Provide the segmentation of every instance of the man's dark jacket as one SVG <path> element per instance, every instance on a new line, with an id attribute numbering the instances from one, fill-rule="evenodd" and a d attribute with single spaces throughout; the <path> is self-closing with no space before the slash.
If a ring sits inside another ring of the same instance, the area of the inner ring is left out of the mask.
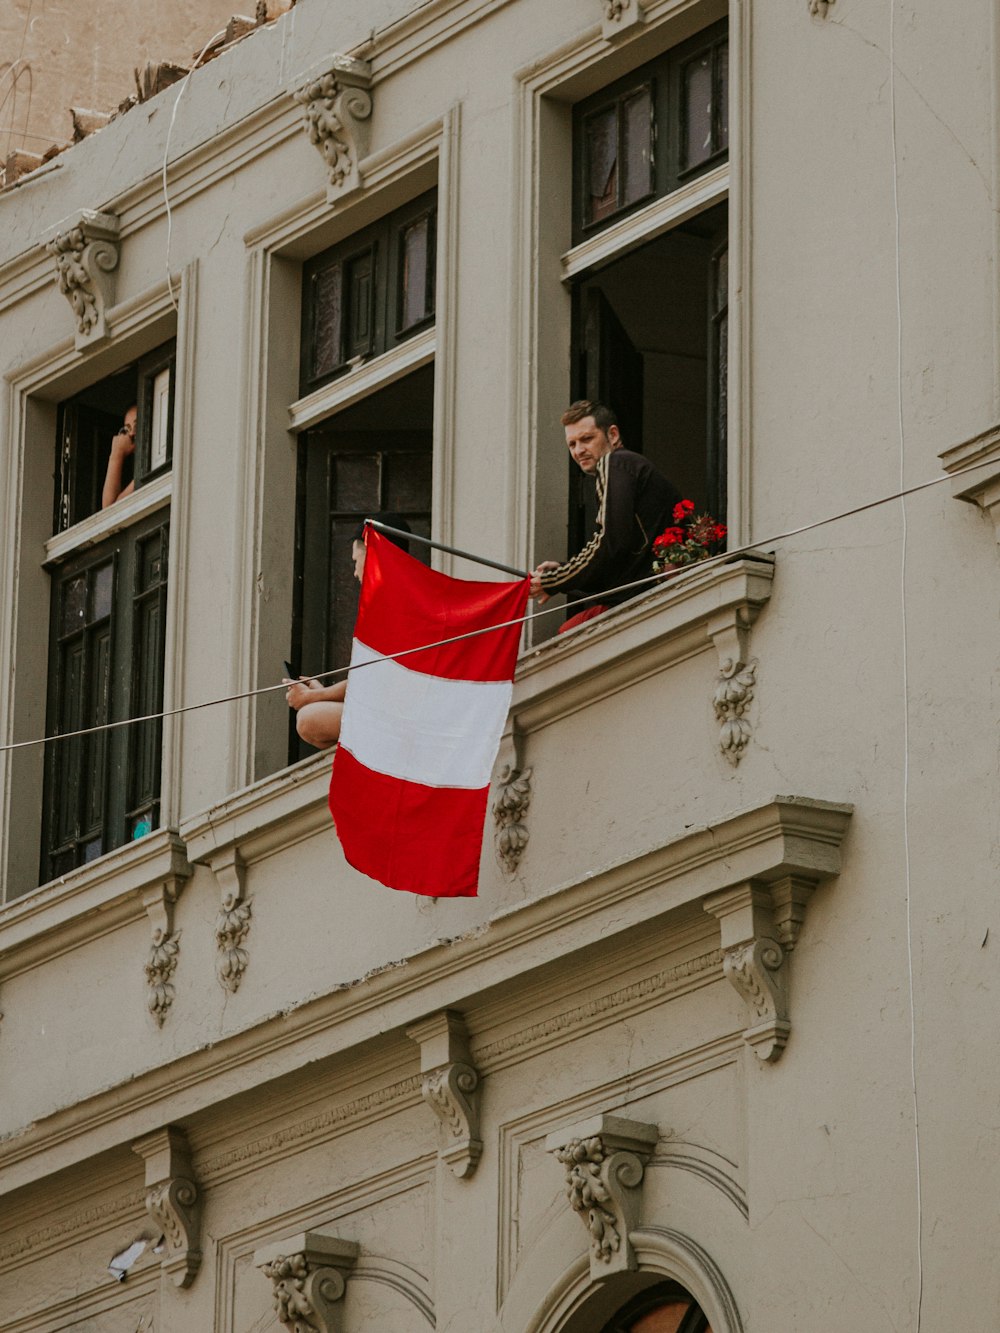
<path id="1" fill-rule="evenodd" d="M 615 605 L 646 590 L 642 587 L 616 593 L 608 591 L 652 574 L 652 542 L 673 520 L 673 509 L 681 497 L 672 484 L 643 456 L 620 447 L 600 458 L 596 471 L 598 513 L 595 532 L 583 549 L 574 557 L 540 577 L 540 585 L 547 593 L 560 592 L 571 594 L 600 594 L 596 599 L 606 605 Z"/>

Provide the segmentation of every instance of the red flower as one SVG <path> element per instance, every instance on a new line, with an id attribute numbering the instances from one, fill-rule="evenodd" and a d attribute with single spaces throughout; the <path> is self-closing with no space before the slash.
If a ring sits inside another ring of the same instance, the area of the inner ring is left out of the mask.
<path id="1" fill-rule="evenodd" d="M 680 543 L 684 540 L 684 534 L 682 529 L 678 527 L 672 527 L 667 529 L 654 540 L 654 548 L 671 546 Z"/>
<path id="2" fill-rule="evenodd" d="M 695 507 L 693 502 L 689 499 L 682 499 L 674 506 L 673 513 L 673 518 L 675 523 L 683 523 L 686 519 L 688 515 L 692 513 Z"/>
<path id="3" fill-rule="evenodd" d="M 721 524 L 716 524 L 713 533 L 713 541 L 721 541 L 727 536 L 727 528 Z"/>

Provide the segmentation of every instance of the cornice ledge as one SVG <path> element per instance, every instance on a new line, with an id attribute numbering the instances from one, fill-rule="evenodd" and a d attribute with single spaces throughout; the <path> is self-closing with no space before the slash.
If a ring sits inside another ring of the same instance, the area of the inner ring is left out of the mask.
<path id="1" fill-rule="evenodd" d="M 993 523 L 997 542 L 1000 543 L 1000 423 L 963 442 L 939 453 L 944 471 L 952 476 L 952 496 L 977 505 Z"/>
<path id="2" fill-rule="evenodd" d="M 147 898 L 159 886 L 170 883 L 176 888 L 193 873 L 182 840 L 174 830 L 157 830 L 138 842 L 131 843 L 0 909 L 0 980 L 7 979 L 125 925 L 139 921 L 148 915 Z"/>
<path id="3" fill-rule="evenodd" d="M 748 660 L 747 632 L 770 597 L 775 564 L 773 555 L 756 553 L 688 573 L 592 620 L 567 635 L 556 637 L 522 654 L 517 665 L 510 716 L 517 732 L 524 736 L 714 645 L 721 660 Z"/>
<path id="4" fill-rule="evenodd" d="M 192 864 L 211 864 L 223 854 L 237 850 L 245 866 L 276 850 L 290 846 L 330 824 L 327 805 L 331 757 L 328 753 L 318 755 L 260 780 L 234 793 L 226 799 L 181 821 L 180 832 Z"/>

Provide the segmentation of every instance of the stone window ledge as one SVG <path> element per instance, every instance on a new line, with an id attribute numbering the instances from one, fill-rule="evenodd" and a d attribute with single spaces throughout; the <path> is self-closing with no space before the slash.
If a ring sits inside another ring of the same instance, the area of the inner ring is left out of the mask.
<path id="1" fill-rule="evenodd" d="M 770 596 L 775 557 L 761 552 L 698 570 L 695 566 L 691 571 L 523 654 L 517 666 L 510 721 L 514 731 L 524 736 L 714 645 L 718 653 L 720 669 L 749 661 L 749 631 Z"/>
<path id="2" fill-rule="evenodd" d="M 992 520 L 998 541 L 1000 543 L 1000 425 L 996 425 L 976 436 L 946 450 L 939 454 L 945 473 L 960 473 L 952 478 L 952 496 L 977 505 Z"/>
<path id="3" fill-rule="evenodd" d="M 39 965 L 50 958 L 147 916 L 152 919 L 165 901 L 172 903 L 191 871 L 182 842 L 175 833 L 165 828 L 116 850 L 0 908 L 0 981 Z"/>

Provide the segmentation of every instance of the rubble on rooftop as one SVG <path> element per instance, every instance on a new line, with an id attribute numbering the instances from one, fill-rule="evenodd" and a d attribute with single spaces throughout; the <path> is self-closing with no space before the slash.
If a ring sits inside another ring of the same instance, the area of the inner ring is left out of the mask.
<path id="1" fill-rule="evenodd" d="M 72 125 L 72 143 L 53 144 L 42 154 L 15 149 L 0 167 L 0 191 L 12 187 L 67 148 L 81 141 L 138 105 L 152 98 L 183 78 L 195 68 L 208 63 L 233 45 L 250 35 L 259 28 L 271 24 L 293 8 L 297 0 L 257 0 L 254 16 L 232 14 L 225 28 L 216 33 L 201 51 L 193 53 L 191 66 L 187 66 L 171 61 L 147 60 L 142 67 L 134 70 L 136 90 L 128 95 L 112 110 L 69 108 Z"/>

